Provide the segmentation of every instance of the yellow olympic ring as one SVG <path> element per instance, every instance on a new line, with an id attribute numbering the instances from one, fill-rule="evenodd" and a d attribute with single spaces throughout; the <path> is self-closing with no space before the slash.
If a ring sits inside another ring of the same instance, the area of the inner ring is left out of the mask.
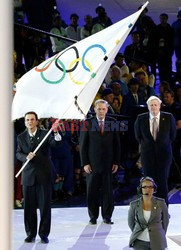
<path id="1" fill-rule="evenodd" d="M 72 74 L 73 73 L 69 72 L 70 79 L 71 79 L 73 83 L 80 85 L 84 84 L 84 82 L 74 80 L 72 76 Z M 80 61 L 81 59 L 82 61 L 82 58 L 78 58 L 74 60 L 70 63 L 69 68 L 70 70 L 72 67 L 74 63 L 75 65 L 75 63 Z M 92 68 L 90 63 L 85 59 L 85 62 L 90 71 L 91 72 L 92 72 Z"/>

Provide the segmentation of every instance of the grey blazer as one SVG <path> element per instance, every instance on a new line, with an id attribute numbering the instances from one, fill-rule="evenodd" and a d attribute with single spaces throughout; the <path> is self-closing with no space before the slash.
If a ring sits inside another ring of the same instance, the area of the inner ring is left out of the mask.
<path id="1" fill-rule="evenodd" d="M 136 200 L 131 202 L 128 214 L 128 224 L 132 232 L 129 243 L 130 247 L 133 247 L 134 243 L 134 242 L 142 231 L 147 227 L 149 232 L 150 240 L 150 245 L 151 249 L 158 250 L 165 249 L 167 246 L 166 237 L 166 233 L 169 221 L 169 218 L 168 209 L 164 200 L 164 199 L 153 197 L 152 202 L 151 215 L 148 224 L 144 218 L 143 213 L 142 202 L 142 198 L 140 198 Z"/>

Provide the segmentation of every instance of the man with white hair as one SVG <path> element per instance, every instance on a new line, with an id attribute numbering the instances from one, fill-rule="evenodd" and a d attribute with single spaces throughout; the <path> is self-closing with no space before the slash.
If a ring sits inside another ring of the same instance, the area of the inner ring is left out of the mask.
<path id="1" fill-rule="evenodd" d="M 141 163 L 143 167 L 144 175 L 152 177 L 158 185 L 157 196 L 164 199 L 168 205 L 167 193 L 168 195 L 168 183 L 167 183 L 170 170 L 170 166 L 172 162 L 172 143 L 176 136 L 176 125 L 175 120 L 172 114 L 164 112 L 160 112 L 161 100 L 155 96 L 151 96 L 147 101 L 149 113 L 139 114 L 135 123 L 135 135 L 137 140 L 141 145 Z"/>

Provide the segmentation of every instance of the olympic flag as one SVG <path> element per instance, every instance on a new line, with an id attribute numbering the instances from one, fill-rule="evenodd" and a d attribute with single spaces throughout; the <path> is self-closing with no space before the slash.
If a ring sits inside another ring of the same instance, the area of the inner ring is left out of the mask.
<path id="1" fill-rule="evenodd" d="M 52 117 L 62 119 L 83 119 L 87 113 L 97 92 L 100 87 L 109 68 L 119 50 L 139 16 L 143 9 L 147 6 L 148 2 L 146 2 L 140 10 L 105 29 L 95 34 L 72 45 L 63 51 L 48 59 L 22 76 L 16 85 L 16 93 L 14 97 L 12 108 L 12 119 L 14 120 L 23 117 L 26 112 L 31 111 L 35 111 L 38 115 L 39 118 L 48 118 Z"/>

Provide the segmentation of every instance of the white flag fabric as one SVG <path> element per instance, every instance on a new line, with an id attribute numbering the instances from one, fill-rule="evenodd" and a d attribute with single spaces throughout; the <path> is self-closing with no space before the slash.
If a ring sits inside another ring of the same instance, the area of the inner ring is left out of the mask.
<path id="1" fill-rule="evenodd" d="M 50 118 L 50 117 L 62 119 L 83 119 L 87 113 L 98 90 L 104 79 L 107 72 L 115 57 L 143 9 L 147 6 L 148 2 L 146 2 L 140 10 L 105 29 L 95 34 L 72 45 L 63 51 L 48 59 L 22 76 L 16 85 L 16 93 L 13 100 L 12 111 L 12 120 L 18 119 L 24 116 L 25 113 L 29 111 L 35 111 L 38 115 L 39 118 Z"/>

